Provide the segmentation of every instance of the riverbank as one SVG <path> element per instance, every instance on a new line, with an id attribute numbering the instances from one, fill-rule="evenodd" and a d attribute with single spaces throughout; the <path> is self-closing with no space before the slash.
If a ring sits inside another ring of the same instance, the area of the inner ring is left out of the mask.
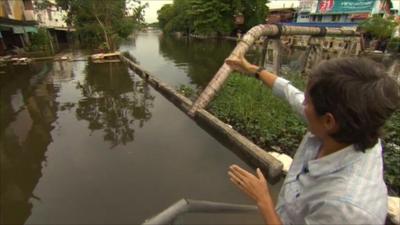
<path id="1" fill-rule="evenodd" d="M 275 97 L 269 89 L 264 86 L 261 82 L 255 79 L 234 73 L 229 78 L 222 89 L 214 100 L 209 105 L 208 110 L 224 122 L 229 124 L 235 129 L 264 149 L 271 149 L 293 156 L 306 130 L 306 125 L 292 111 L 287 103 Z M 385 134 L 383 139 L 384 147 L 384 151 L 385 181 L 389 190 L 389 194 L 398 196 L 400 192 L 400 171 L 397 169 L 400 164 L 400 139 L 398 135 L 400 132 L 400 112 L 396 112 L 393 116 L 387 123 L 385 127 Z M 289 73 L 283 76 L 292 81 L 300 89 L 304 90 L 305 83 L 299 74 L 295 73 Z"/>

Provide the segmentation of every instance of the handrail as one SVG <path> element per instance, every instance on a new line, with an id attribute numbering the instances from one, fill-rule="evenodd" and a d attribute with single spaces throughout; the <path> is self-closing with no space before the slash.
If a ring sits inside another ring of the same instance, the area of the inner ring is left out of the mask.
<path id="1" fill-rule="evenodd" d="M 226 203 L 206 201 L 195 200 L 187 199 L 181 199 L 157 215 L 145 221 L 142 225 L 162 225 L 173 224 L 176 219 L 180 216 L 186 213 L 245 213 L 258 211 L 256 205 L 247 205 Z"/>
<path id="2" fill-rule="evenodd" d="M 309 35 L 321 37 L 326 36 L 356 36 L 360 34 L 353 30 L 344 29 L 336 28 L 314 27 L 307 27 L 289 26 L 273 24 L 261 24 L 263 25 L 258 25 L 250 29 L 243 37 L 232 52 L 229 58 L 234 56 L 238 57 L 243 56 L 254 43 L 257 40 L 262 36 L 276 37 L 280 37 L 282 35 Z M 212 99 L 215 95 L 216 92 L 220 89 L 232 70 L 225 62 L 217 72 L 212 79 L 208 85 L 200 95 L 190 109 L 188 114 L 193 117 L 198 110 L 204 108 Z"/>

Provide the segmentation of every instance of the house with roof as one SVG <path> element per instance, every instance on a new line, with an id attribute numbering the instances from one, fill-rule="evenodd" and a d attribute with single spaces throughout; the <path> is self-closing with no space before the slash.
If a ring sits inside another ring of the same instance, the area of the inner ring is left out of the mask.
<path id="1" fill-rule="evenodd" d="M 0 55 L 4 55 L 6 51 L 11 50 L 17 48 L 24 48 L 28 45 L 30 45 L 30 34 L 37 32 L 37 22 L 35 21 L 33 9 L 33 4 L 32 0 L 1 0 L 0 3 Z"/>

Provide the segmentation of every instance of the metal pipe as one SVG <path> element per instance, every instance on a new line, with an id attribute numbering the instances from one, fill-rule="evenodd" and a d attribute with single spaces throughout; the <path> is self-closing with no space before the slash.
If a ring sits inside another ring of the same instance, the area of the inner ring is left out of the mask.
<path id="1" fill-rule="evenodd" d="M 142 225 L 164 225 L 171 224 L 181 215 L 188 213 L 244 213 L 253 212 L 257 211 L 257 207 L 253 205 L 246 205 L 226 203 L 206 201 L 193 200 L 187 199 L 181 199 L 157 215 L 152 218 L 145 221 Z"/>

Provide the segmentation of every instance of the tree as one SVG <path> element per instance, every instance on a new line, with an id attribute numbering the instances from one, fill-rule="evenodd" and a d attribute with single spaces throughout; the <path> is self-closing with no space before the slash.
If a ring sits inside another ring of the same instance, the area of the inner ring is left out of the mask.
<path id="1" fill-rule="evenodd" d="M 266 5 L 268 1 L 266 0 L 255 0 L 251 1 L 243 0 L 235 0 L 237 1 L 241 1 L 241 5 L 245 6 L 244 7 L 243 14 L 245 17 L 245 23 L 246 29 L 248 29 L 252 28 L 252 27 L 265 22 L 265 19 L 267 15 L 268 9 Z"/>
<path id="2" fill-rule="evenodd" d="M 133 8 L 133 16 L 129 17 L 126 17 L 127 6 L 127 0 L 87 0 L 83 1 L 79 0 L 57 0 L 57 4 L 68 11 L 66 21 L 69 26 L 74 25 L 80 38 L 81 43 L 85 46 L 90 47 L 98 47 L 103 48 L 107 51 L 114 51 L 117 47 L 119 41 L 124 38 L 128 37 L 135 27 L 140 27 L 140 25 L 144 23 L 144 10 L 148 5 L 141 5 L 139 0 L 130 0 L 128 3 L 138 3 L 139 5 Z"/>
<path id="3" fill-rule="evenodd" d="M 266 6 L 267 0 L 254 0 L 250 1 L 246 0 L 174 0 L 173 4 L 163 6 L 158 12 L 158 16 L 160 27 L 165 32 L 181 31 L 198 33 L 203 34 L 219 34 L 230 33 L 234 27 L 234 16 L 241 12 L 245 17 L 245 28 L 248 29 L 256 25 L 264 22 L 267 11 L 267 7 Z"/>
<path id="4" fill-rule="evenodd" d="M 166 4 L 157 12 L 158 14 L 158 19 L 160 27 L 160 28 L 166 32 L 171 32 L 172 30 L 173 29 L 169 30 L 168 27 L 173 27 L 170 25 L 168 26 L 168 24 L 170 24 L 173 18 L 176 16 L 176 10 L 174 5 L 172 4 Z"/>
<path id="5" fill-rule="evenodd" d="M 193 18 L 193 26 L 196 33 L 206 34 L 221 33 L 226 33 L 230 31 L 233 27 L 233 17 L 230 5 L 224 1 L 216 0 L 192 0 L 192 7 L 189 15 Z"/>
<path id="6" fill-rule="evenodd" d="M 389 39 L 394 31 L 394 30 L 397 25 L 397 23 L 391 18 L 386 19 L 381 17 L 380 15 L 375 15 L 365 21 L 363 21 L 360 25 L 360 27 L 367 32 L 371 33 L 373 36 L 379 40 Z"/>
<path id="7" fill-rule="evenodd" d="M 165 32 L 182 31 L 189 32 L 192 28 L 192 19 L 189 14 L 190 9 L 191 5 L 191 0 L 174 0 L 173 4 L 168 4 L 163 6 L 158 12 L 158 18 L 161 29 Z"/>

